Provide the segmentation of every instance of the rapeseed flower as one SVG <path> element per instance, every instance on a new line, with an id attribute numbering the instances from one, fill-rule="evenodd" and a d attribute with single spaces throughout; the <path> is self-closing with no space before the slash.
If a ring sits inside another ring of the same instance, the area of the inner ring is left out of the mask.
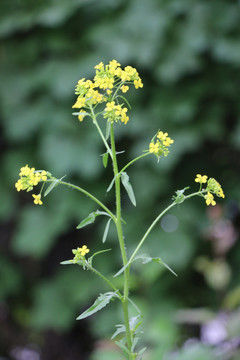
<path id="1" fill-rule="evenodd" d="M 169 133 L 164 133 L 161 131 L 159 131 L 154 137 L 150 143 L 149 146 L 149 152 L 155 154 L 158 158 L 159 159 L 163 154 L 163 156 L 167 156 L 169 152 L 169 149 L 170 145 L 175 141 L 169 137 L 168 134 Z"/>
<path id="2" fill-rule="evenodd" d="M 197 174 L 195 180 L 195 182 L 199 182 L 200 184 L 208 182 L 207 181 L 208 176 L 204 175 L 203 176 L 199 174 Z"/>
<path id="3" fill-rule="evenodd" d="M 82 121 L 86 115 L 92 116 L 92 108 L 101 103 L 106 102 L 106 106 L 103 112 L 103 117 L 112 122 L 121 122 L 125 124 L 129 121 L 129 117 L 126 114 L 128 109 L 118 102 L 118 91 L 120 90 L 125 94 L 129 89 L 129 84 L 133 84 L 136 89 L 143 87 L 142 81 L 136 69 L 130 66 L 126 66 L 123 70 L 121 64 L 114 60 L 112 60 L 106 65 L 102 62 L 95 66 L 96 73 L 94 77 L 93 81 L 83 78 L 78 81 L 75 92 L 78 97 L 73 107 L 79 109 L 79 112 L 73 115 L 77 115 L 79 120 Z M 110 108 L 108 104 L 112 104 L 114 101 L 114 107 Z"/>
<path id="4" fill-rule="evenodd" d="M 73 260 L 72 261 L 73 263 L 77 263 L 79 260 L 83 260 L 83 259 L 87 253 L 89 253 L 90 250 L 88 249 L 86 245 L 84 245 L 80 248 L 79 246 L 77 249 L 73 249 L 72 252 L 75 255 Z"/>
<path id="5" fill-rule="evenodd" d="M 37 205 L 42 205 L 43 203 L 41 199 L 41 194 L 36 195 L 34 194 L 32 195 L 34 199 L 34 203 Z"/>
<path id="6" fill-rule="evenodd" d="M 215 206 L 216 204 L 215 199 L 214 201 L 214 196 L 209 192 L 207 192 L 207 193 L 204 197 L 206 201 L 207 206 L 208 205 L 212 205 Z"/>
<path id="7" fill-rule="evenodd" d="M 201 196 L 204 196 L 206 203 L 209 207 L 209 205 L 215 206 L 216 204 L 216 202 L 213 195 L 216 195 L 223 198 L 225 197 L 225 195 L 220 184 L 213 178 L 209 178 L 209 180 L 207 175 L 203 175 L 197 174 L 195 180 L 196 183 L 197 181 L 200 185 L 200 187 L 199 191 L 203 192 L 207 192 L 207 194 Z M 207 183 L 206 187 L 207 188 L 202 190 L 202 184 L 203 184 Z"/>
<path id="8" fill-rule="evenodd" d="M 31 168 L 27 165 L 20 169 L 20 173 L 19 174 L 20 178 L 15 184 L 15 186 L 18 192 L 22 190 L 26 190 L 28 192 L 34 189 L 33 188 L 33 187 L 38 185 L 40 181 L 41 182 L 45 182 L 47 179 L 48 175 L 46 171 L 36 171 L 35 168 Z M 42 205 L 41 195 L 39 194 L 37 195 L 33 195 L 34 201 L 35 204 Z"/>

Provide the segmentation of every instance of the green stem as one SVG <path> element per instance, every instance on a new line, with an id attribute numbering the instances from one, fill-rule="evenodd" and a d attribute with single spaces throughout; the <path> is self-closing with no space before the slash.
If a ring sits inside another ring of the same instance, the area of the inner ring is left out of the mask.
<path id="1" fill-rule="evenodd" d="M 141 155 L 135 158 L 131 161 L 125 166 L 120 170 L 119 174 L 120 174 L 126 170 L 129 166 L 138 160 L 150 154 L 150 152 L 148 152 L 146 153 Z"/>
<path id="2" fill-rule="evenodd" d="M 127 256 L 125 248 L 123 233 L 122 227 L 121 212 L 121 199 L 120 178 L 120 174 L 119 174 L 117 161 L 114 135 L 113 124 L 111 124 L 111 143 L 112 151 L 113 159 L 112 157 L 113 163 L 113 169 L 115 181 L 116 205 L 116 225 L 118 237 L 121 253 L 123 264 L 124 267 L 127 263 Z M 127 267 L 124 272 L 124 296 L 122 300 L 122 303 L 124 318 L 126 333 L 127 345 L 130 352 L 131 352 L 132 341 L 130 328 L 129 323 L 128 301 L 129 287 L 129 270 Z"/>
<path id="3" fill-rule="evenodd" d="M 129 267 L 131 263 L 134 259 L 137 253 L 148 236 L 154 227 L 166 212 L 167 212 L 173 207 L 179 203 L 176 202 L 174 202 L 171 204 L 158 215 L 147 230 L 144 235 L 140 241 L 138 245 L 129 259 L 127 268 L 129 268 Z M 194 196 L 201 196 L 202 193 L 206 192 L 206 190 L 201 190 L 203 191 L 199 191 L 186 196 L 185 195 L 184 201 Z"/>
<path id="4" fill-rule="evenodd" d="M 97 129 L 99 133 L 108 152 L 112 159 L 113 159 L 113 155 L 111 150 L 105 138 L 99 125 L 98 124 L 95 113 L 94 112 L 92 106 L 90 108 L 93 122 Z"/>
<path id="5" fill-rule="evenodd" d="M 107 212 L 114 222 L 116 223 L 116 218 L 114 214 L 99 200 L 94 196 L 92 194 L 85 190 L 80 187 L 70 183 L 62 181 L 59 181 L 59 184 L 65 185 L 69 187 L 79 191 L 83 193 L 84 194 L 89 197 L 103 209 Z M 46 182 L 51 182 L 57 180 L 54 178 L 53 180 L 49 179 L 50 180 L 46 180 Z"/>
<path id="6" fill-rule="evenodd" d="M 87 262 L 86 261 L 87 268 L 93 272 L 97 275 L 103 280 L 118 294 L 120 299 L 122 298 L 122 294 L 120 292 L 112 282 L 101 273 L 93 267 Z"/>

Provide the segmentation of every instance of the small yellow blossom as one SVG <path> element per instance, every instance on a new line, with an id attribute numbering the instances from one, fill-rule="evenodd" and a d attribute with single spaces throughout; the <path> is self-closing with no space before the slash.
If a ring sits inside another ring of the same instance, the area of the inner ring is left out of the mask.
<path id="1" fill-rule="evenodd" d="M 163 141 L 166 140 L 166 139 L 168 135 L 168 133 L 164 133 L 161 131 L 159 131 L 157 135 L 157 139 L 158 138 Z"/>
<path id="2" fill-rule="evenodd" d="M 195 182 L 204 183 L 208 182 L 207 181 L 208 176 L 204 175 L 203 176 L 199 174 L 197 174 L 195 180 Z"/>
<path id="3" fill-rule="evenodd" d="M 129 86 L 127 86 L 123 85 L 122 87 L 121 85 L 121 90 L 124 94 L 125 93 L 129 90 Z"/>
<path id="4" fill-rule="evenodd" d="M 74 255 L 74 259 L 72 261 L 73 263 L 77 263 L 79 260 L 83 260 L 83 257 L 88 253 L 89 253 L 90 250 L 88 249 L 86 245 L 84 245 L 80 248 L 79 246 L 77 249 L 73 249 L 72 252 Z"/>
<path id="5" fill-rule="evenodd" d="M 174 140 L 169 137 L 168 138 L 168 133 L 164 133 L 161 131 L 159 131 L 154 137 L 151 142 L 149 146 L 149 151 L 150 153 L 154 153 L 158 158 L 158 159 L 163 155 L 166 157 L 169 153 L 169 148 L 174 141 Z M 155 138 L 155 142 L 154 140 Z"/>
<path id="6" fill-rule="evenodd" d="M 158 142 L 154 144 L 152 141 L 149 145 L 149 152 L 151 153 L 158 154 L 159 150 L 159 144 Z"/>
<path id="7" fill-rule="evenodd" d="M 209 205 L 215 206 L 216 204 L 216 203 L 213 196 L 210 192 L 207 192 L 207 193 L 204 197 L 206 201 L 206 203 L 209 207 Z"/>
<path id="8" fill-rule="evenodd" d="M 21 190 L 23 190 L 23 185 L 21 179 L 20 179 L 16 182 L 15 186 L 18 192 Z"/>
<path id="9" fill-rule="evenodd" d="M 42 205 L 43 203 L 41 200 L 41 195 L 40 194 L 36 195 L 34 194 L 32 195 L 34 199 L 34 203 L 38 205 Z"/>
<path id="10" fill-rule="evenodd" d="M 215 194 L 219 197 L 220 197 L 224 198 L 225 196 L 221 186 L 214 178 L 209 178 L 208 182 L 207 183 L 207 191 L 211 192 Z"/>
<path id="11" fill-rule="evenodd" d="M 140 78 L 136 80 L 134 80 L 134 85 L 136 89 L 144 87 L 143 86 L 141 79 Z"/>
<path id="12" fill-rule="evenodd" d="M 88 249 L 86 245 L 83 245 L 82 248 L 78 248 L 79 251 L 82 256 L 85 256 L 85 254 L 89 253 L 90 250 Z"/>

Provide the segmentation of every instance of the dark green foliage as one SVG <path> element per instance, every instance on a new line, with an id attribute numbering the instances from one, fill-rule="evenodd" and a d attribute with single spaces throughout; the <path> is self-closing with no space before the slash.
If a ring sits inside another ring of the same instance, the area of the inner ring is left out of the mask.
<path id="1" fill-rule="evenodd" d="M 52 328 L 63 330 L 71 329 L 81 308 L 87 308 L 101 291 L 108 291 L 88 272 L 82 272 L 80 267 L 60 267 L 59 262 L 71 258 L 71 249 L 86 243 L 94 252 L 102 249 L 102 238 L 107 221 L 101 216 L 91 227 L 74 231 L 79 221 L 96 209 L 89 199 L 59 185 L 44 199 L 44 205 L 38 208 L 32 204 L 31 194 L 17 193 L 14 188 L 20 167 L 26 165 L 49 171 L 59 179 L 66 174 L 66 179 L 83 187 L 114 208 L 113 190 L 107 194 L 106 190 L 112 179 L 111 167 L 107 165 L 107 159 L 101 142 L 88 117 L 81 123 L 72 115 L 75 99 L 74 88 L 80 77 L 92 78 L 94 66 L 101 61 L 117 60 L 122 64 L 136 67 L 144 83 L 143 89 L 130 92 L 129 124 L 117 127 L 117 150 L 127 152 L 118 155 L 121 166 L 126 155 L 129 161 L 147 149 L 151 139 L 158 129 L 168 132 L 174 140 L 169 156 L 157 162 L 155 157 L 146 157 L 128 169 L 137 204 L 136 208 L 132 206 L 123 188 L 123 202 L 126 240 L 130 255 L 154 217 L 169 204 L 176 190 L 189 186 L 194 189 L 194 178 L 197 173 L 206 174 L 217 179 L 221 183 L 227 199 L 219 201 L 219 217 L 204 206 L 202 199 L 193 199 L 171 211 L 180 224 L 174 232 L 166 232 L 158 225 L 143 248 L 150 257 L 159 257 L 179 274 L 177 279 L 160 265 L 152 263 L 143 266 L 136 262 L 132 284 L 134 300 L 146 314 L 144 327 L 146 340 L 151 360 L 157 360 L 188 337 L 187 330 L 182 337 L 172 317 L 176 309 L 188 307 L 208 307 L 216 311 L 224 307 L 224 296 L 239 283 L 239 244 L 233 242 L 225 252 L 216 252 L 217 239 L 210 234 L 217 221 L 224 221 L 237 234 L 239 217 L 240 93 L 240 6 L 238 1 L 146 0 L 67 0 L 55 1 L 3 0 L 0 4 L 0 57 L 1 175 L 0 179 L 1 261 L 0 275 L 2 304 L 9 303 L 12 321 L 29 332 Z M 231 282 L 221 293 L 211 289 L 195 269 L 195 258 L 201 255 L 211 258 L 222 257 L 232 269 Z M 103 273 L 116 273 L 122 265 L 116 251 L 115 234 L 110 225 L 107 241 L 112 251 L 95 259 Z M 90 322 L 93 334 L 109 337 L 113 331 L 111 322 L 115 315 L 121 322 L 121 315 L 110 307 L 109 326 L 103 323 L 104 315 L 96 315 Z M 178 358 L 215 359 L 209 350 L 196 346 L 194 356 L 191 348 L 181 353 Z M 1 344 L 0 355 L 9 357 L 9 349 L 20 344 L 12 341 Z M 107 355 L 98 354 L 91 359 L 108 359 Z M 125 182 L 129 196 L 133 202 L 129 182 Z M 101 334 L 96 330 L 101 319 Z M 230 242 L 230 235 L 225 235 L 225 242 Z M 30 270 L 34 262 L 35 271 Z"/>

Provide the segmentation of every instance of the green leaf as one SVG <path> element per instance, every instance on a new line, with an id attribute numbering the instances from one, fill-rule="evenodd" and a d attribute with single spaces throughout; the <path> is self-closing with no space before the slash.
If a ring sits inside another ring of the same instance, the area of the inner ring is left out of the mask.
<path id="1" fill-rule="evenodd" d="M 59 183 L 66 175 L 63 176 L 63 177 L 59 179 L 53 180 L 49 186 L 44 193 L 44 197 L 46 197 Z"/>
<path id="2" fill-rule="evenodd" d="M 106 191 L 109 192 L 113 186 L 114 185 L 115 177 L 114 177 L 107 189 Z"/>
<path id="3" fill-rule="evenodd" d="M 176 276 L 177 276 L 177 274 L 159 257 L 155 258 L 151 258 L 150 256 L 146 255 L 141 255 L 136 257 L 130 262 L 129 262 L 118 271 L 114 276 L 115 277 L 119 276 L 125 269 L 135 261 L 139 259 L 141 259 L 143 264 L 146 264 L 152 261 L 162 264 L 165 267 Z"/>
<path id="4" fill-rule="evenodd" d="M 122 341 L 115 341 L 116 345 L 118 345 L 122 351 L 126 359 L 130 359 L 131 354 L 127 347 L 125 345 Z"/>
<path id="5" fill-rule="evenodd" d="M 69 264 L 73 265 L 75 263 L 71 260 L 68 260 L 60 262 L 61 265 L 69 265 Z"/>
<path id="6" fill-rule="evenodd" d="M 111 126 L 111 122 L 107 121 L 106 126 L 106 134 L 105 139 L 107 140 L 109 138 L 110 134 Z"/>
<path id="7" fill-rule="evenodd" d="M 90 213 L 83 221 L 82 219 L 81 223 L 77 226 L 77 229 L 80 229 L 90 224 L 94 223 L 96 217 L 100 215 L 104 215 L 108 216 L 110 215 L 106 212 L 96 210 L 98 211 Z"/>
<path id="8" fill-rule="evenodd" d="M 77 229 L 80 229 L 88 225 L 93 223 L 95 220 L 96 216 L 94 212 L 91 213 L 83 220 L 81 222 L 77 227 Z"/>
<path id="9" fill-rule="evenodd" d="M 117 329 L 112 336 L 111 339 L 113 339 L 118 335 L 121 333 L 123 333 L 127 330 L 126 329 L 125 325 L 121 324 L 117 325 L 114 325 L 118 328 Z"/>
<path id="10" fill-rule="evenodd" d="M 109 303 L 111 299 L 119 296 L 115 293 L 117 292 L 106 292 L 108 293 L 100 294 L 99 296 L 95 301 L 93 305 L 81 314 L 77 319 L 78 320 L 80 320 L 90 316 L 95 313 L 99 311 Z"/>
<path id="11" fill-rule="evenodd" d="M 110 223 L 112 219 L 110 218 L 107 223 L 105 228 L 102 240 L 103 244 L 105 242 L 108 234 Z"/>
<path id="12" fill-rule="evenodd" d="M 136 201 L 134 193 L 131 185 L 129 181 L 129 177 L 126 172 L 122 172 L 121 175 L 121 180 L 124 187 L 127 192 L 127 193 L 129 197 L 129 198 L 134 206 L 136 206 Z"/>
<path id="13" fill-rule="evenodd" d="M 106 168 L 107 167 L 108 159 L 108 154 L 109 156 L 108 152 L 107 152 L 103 154 L 103 159 L 102 157 L 104 167 Z"/>
<path id="14" fill-rule="evenodd" d="M 74 115 L 79 115 L 86 116 L 90 116 L 90 114 L 86 112 L 75 112 L 71 114 Z"/>
<path id="15" fill-rule="evenodd" d="M 173 196 L 172 200 L 173 199 L 175 203 L 179 204 L 183 202 L 184 202 L 185 198 L 184 192 L 186 192 L 184 191 L 188 189 L 191 187 L 185 187 L 184 189 L 178 190 L 176 192 L 176 196 Z"/>
<path id="16" fill-rule="evenodd" d="M 157 263 L 159 263 L 163 265 L 165 267 L 172 273 L 176 276 L 178 275 L 159 257 L 155 258 L 151 258 L 150 256 L 146 255 L 141 255 L 137 257 L 133 260 L 142 259 L 142 263 L 145 264 L 149 263 L 149 262 L 153 261 Z"/>

